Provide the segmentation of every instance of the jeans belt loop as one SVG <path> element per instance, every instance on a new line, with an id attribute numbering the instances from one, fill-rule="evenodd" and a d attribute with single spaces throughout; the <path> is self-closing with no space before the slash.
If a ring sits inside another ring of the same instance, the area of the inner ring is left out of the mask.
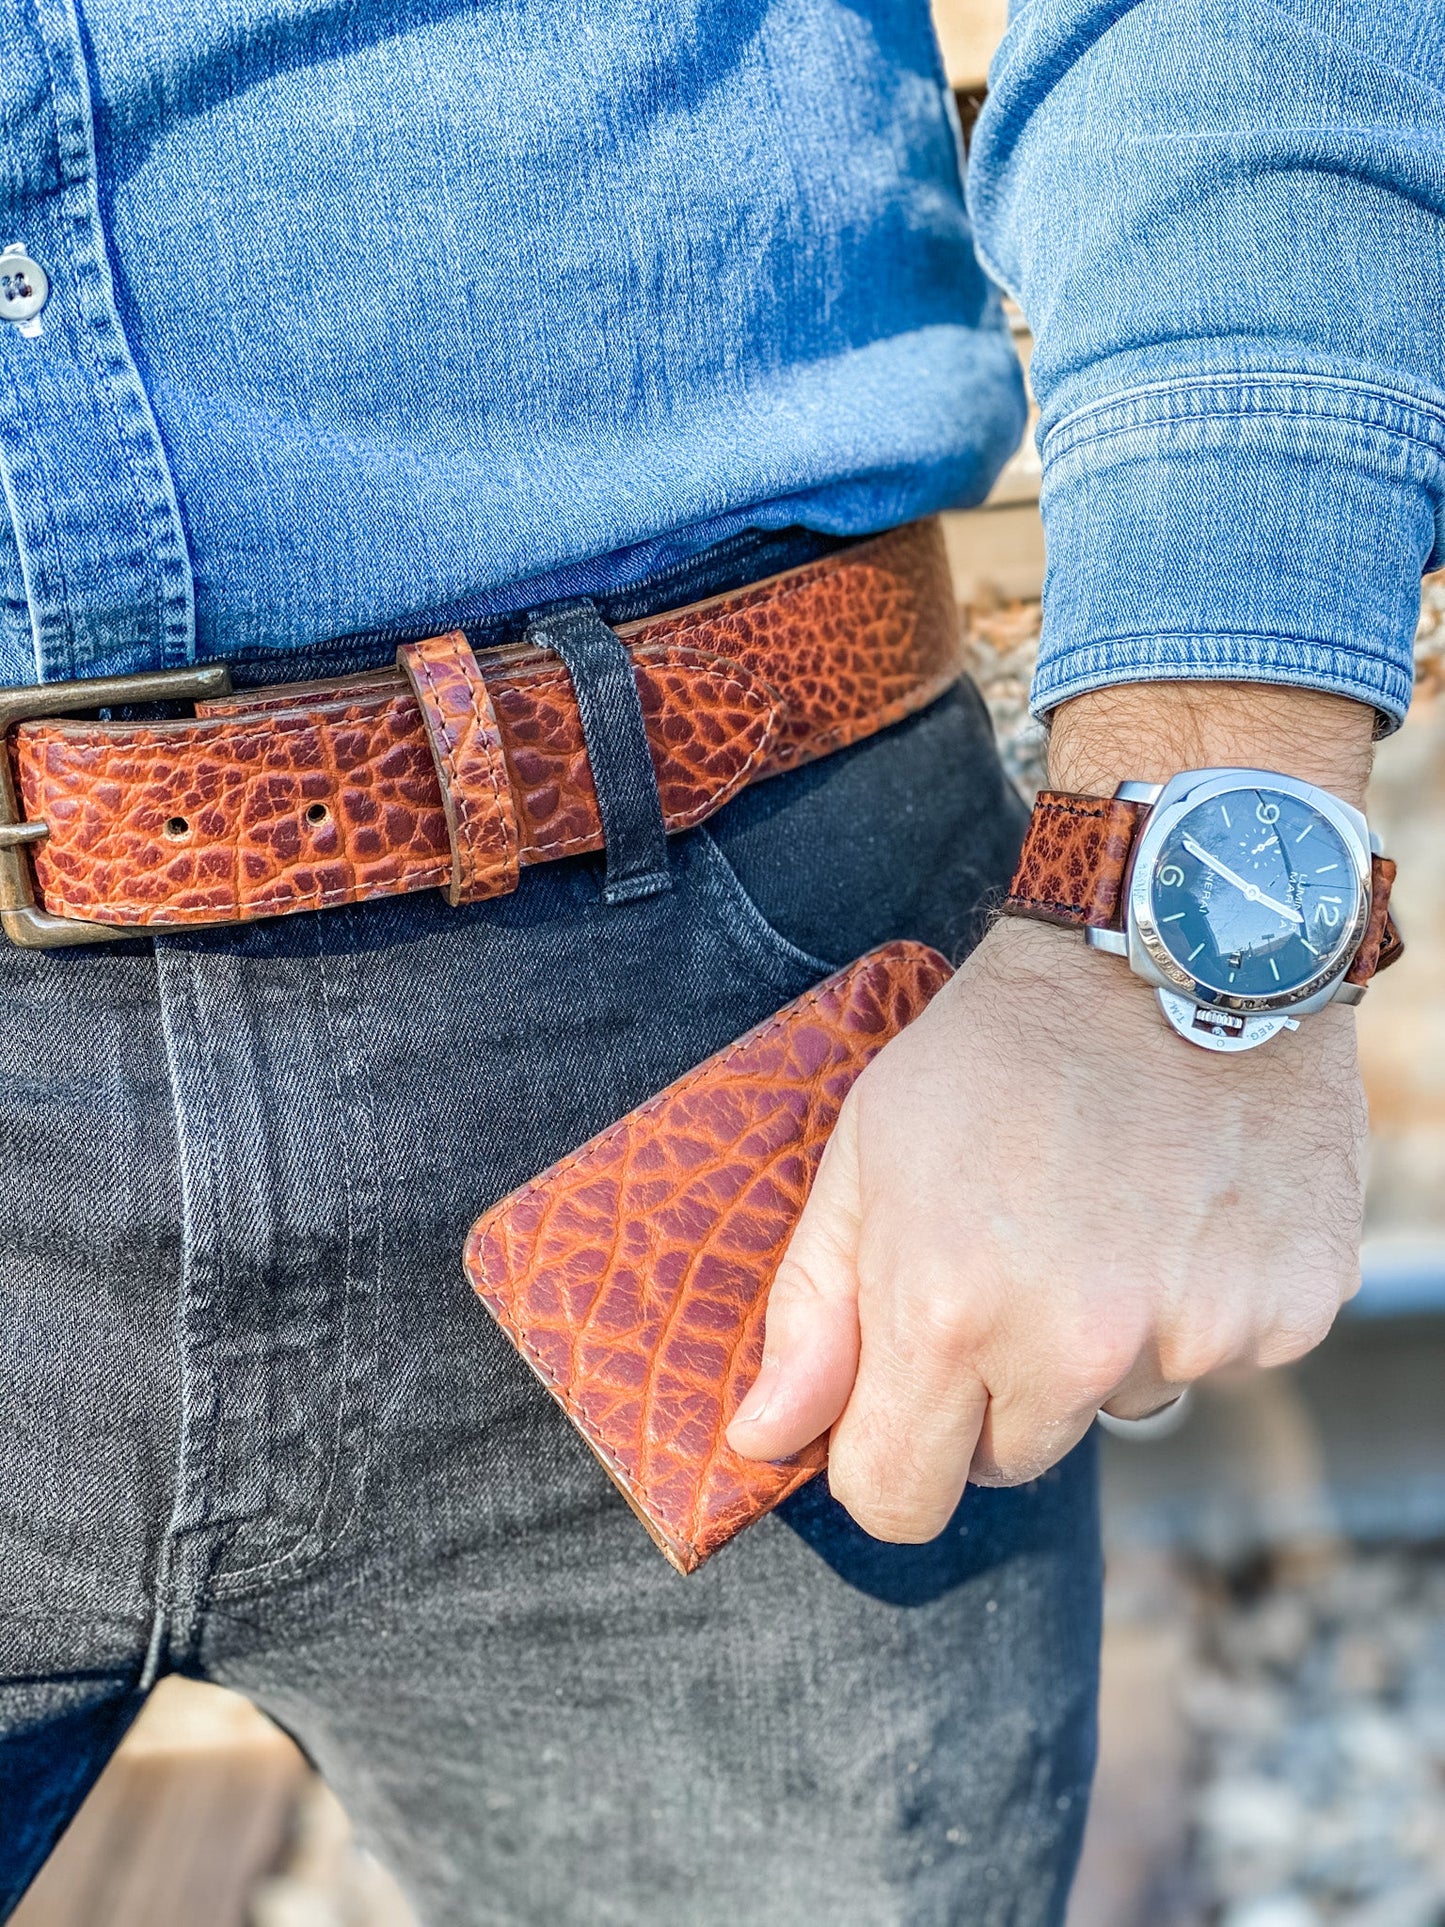
<path id="1" fill-rule="evenodd" d="M 549 649 L 561 659 L 573 684 L 605 839 L 606 867 L 603 896 L 608 904 L 619 904 L 671 890 L 665 821 L 632 660 L 624 643 L 602 619 L 591 600 L 580 599 L 546 607 L 529 615 L 525 634 L 527 643 Z"/>

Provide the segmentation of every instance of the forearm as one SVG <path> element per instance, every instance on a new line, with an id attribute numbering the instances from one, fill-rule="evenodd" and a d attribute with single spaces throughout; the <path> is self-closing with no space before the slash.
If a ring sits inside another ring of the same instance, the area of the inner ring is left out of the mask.
<path id="1" fill-rule="evenodd" d="M 1162 782 L 1182 770 L 1213 766 L 1237 766 L 1272 770 L 1317 784 L 1354 805 L 1362 805 L 1373 758 L 1374 712 L 1362 703 L 1312 690 L 1263 685 L 1218 683 L 1129 683 L 1080 695 L 1054 712 L 1049 741 L 1049 777 L 1053 788 L 1107 795 L 1124 779 Z"/>

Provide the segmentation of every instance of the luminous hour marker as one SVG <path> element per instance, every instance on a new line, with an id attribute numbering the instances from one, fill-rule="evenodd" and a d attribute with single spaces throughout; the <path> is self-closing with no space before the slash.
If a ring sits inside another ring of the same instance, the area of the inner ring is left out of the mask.
<path id="1" fill-rule="evenodd" d="M 1277 963 L 1272 956 L 1269 960 L 1271 970 L 1275 980 L 1279 981 L 1280 975 Z"/>
<path id="2" fill-rule="evenodd" d="M 1221 801 L 1220 806 L 1221 813 L 1226 828 L 1232 828 L 1231 820 L 1225 804 Z"/>
<path id="3" fill-rule="evenodd" d="M 1162 923 L 1180 920 L 1188 914 L 1186 910 L 1161 918 Z"/>
<path id="4" fill-rule="evenodd" d="M 1295 840 L 1297 844 L 1303 841 L 1306 836 L 1311 833 L 1314 825 L 1311 821 Z"/>
<path id="5" fill-rule="evenodd" d="M 1318 868 L 1314 874 L 1317 877 L 1338 869 L 1338 863 L 1334 862 Z"/>
<path id="6" fill-rule="evenodd" d="M 1191 962 L 1205 949 L 1205 944 L 1202 940 L 1189 955 L 1187 961 Z"/>

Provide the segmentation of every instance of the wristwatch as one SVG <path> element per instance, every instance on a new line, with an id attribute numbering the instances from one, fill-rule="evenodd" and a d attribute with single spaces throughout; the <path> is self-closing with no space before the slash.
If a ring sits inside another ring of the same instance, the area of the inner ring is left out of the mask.
<path id="1" fill-rule="evenodd" d="M 1361 812 L 1316 786 L 1273 772 L 1239 768 L 1211 768 L 1182 772 L 1163 785 L 1125 781 L 1111 798 L 1043 791 L 1037 799 L 1005 912 L 1081 929 L 1089 945 L 1125 957 L 1134 973 L 1155 989 L 1165 1018 L 1182 1037 L 1214 1052 L 1252 1049 L 1331 1002 L 1357 1003 L 1374 973 L 1397 960 L 1404 946 L 1388 910 L 1395 870 Z"/>

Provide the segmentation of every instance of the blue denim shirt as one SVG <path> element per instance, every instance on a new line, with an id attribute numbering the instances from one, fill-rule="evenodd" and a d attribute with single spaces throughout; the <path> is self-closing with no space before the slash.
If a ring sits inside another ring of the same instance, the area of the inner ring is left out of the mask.
<path id="1" fill-rule="evenodd" d="M 0 8 L 1 244 L 20 242 L 52 281 L 38 336 L 0 326 L 0 681 L 28 681 L 307 649 L 325 636 L 424 630 L 567 594 L 640 583 L 749 527 L 857 534 L 982 496 L 1023 429 L 1022 383 L 983 263 L 1017 293 L 1036 328 L 1050 562 L 1039 704 L 1122 678 L 1219 676 L 1309 683 L 1404 711 L 1420 570 L 1445 556 L 1445 140 L 1438 0 L 1258 0 L 1028 0 L 1001 49 L 964 200 L 955 123 L 923 0 L 698 0 L 679 8 L 550 0 L 32 0 Z"/>

